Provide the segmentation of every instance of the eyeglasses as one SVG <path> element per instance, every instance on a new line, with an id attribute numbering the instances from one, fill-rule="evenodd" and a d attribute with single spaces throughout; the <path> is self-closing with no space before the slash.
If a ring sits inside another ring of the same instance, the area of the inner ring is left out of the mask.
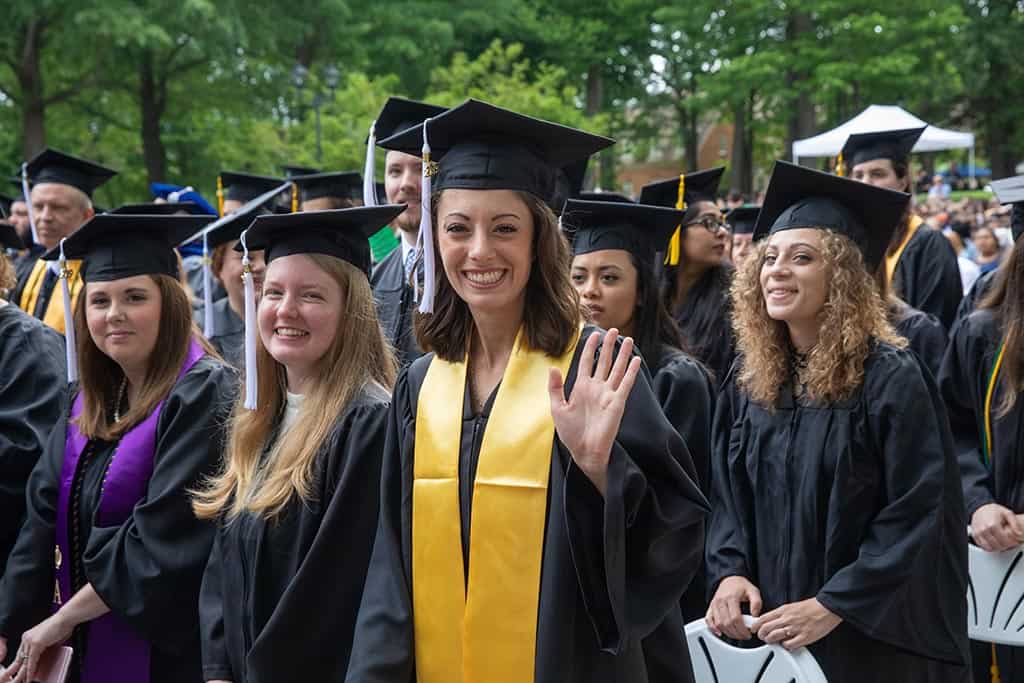
<path id="1" fill-rule="evenodd" d="M 710 216 L 703 217 L 703 219 L 686 224 L 686 228 L 693 225 L 701 225 L 710 233 L 715 234 L 720 230 L 730 231 L 730 225 L 721 219 L 714 218 Z"/>

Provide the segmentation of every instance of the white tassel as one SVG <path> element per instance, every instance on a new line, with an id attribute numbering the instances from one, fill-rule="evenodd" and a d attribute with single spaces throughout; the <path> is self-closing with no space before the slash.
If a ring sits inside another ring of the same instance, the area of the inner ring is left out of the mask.
<path id="1" fill-rule="evenodd" d="M 211 264 L 208 245 L 208 232 L 203 232 L 203 252 L 202 256 L 203 264 L 203 290 L 204 318 L 204 335 L 208 340 L 215 334 L 214 325 L 212 287 Z"/>
<path id="2" fill-rule="evenodd" d="M 250 266 L 249 252 L 246 245 L 246 230 L 241 234 L 240 239 L 243 249 L 243 272 L 245 315 L 245 392 L 244 408 L 254 411 L 257 407 L 258 391 L 256 357 L 256 335 L 257 331 L 255 289 L 254 281 Z"/>
<path id="3" fill-rule="evenodd" d="M 376 144 L 375 129 L 376 120 L 370 124 L 367 146 L 363 178 L 363 198 L 364 206 L 369 207 L 378 205 L 376 196 L 375 177 L 375 148 Z"/>
<path id="4" fill-rule="evenodd" d="M 66 266 L 66 260 L 64 252 L 64 243 L 65 239 L 61 239 L 59 246 L 59 252 L 58 265 L 62 291 L 65 327 L 66 359 L 68 383 L 76 382 L 79 376 L 77 362 L 77 352 L 76 339 L 69 282 L 71 272 Z"/>
<path id="5" fill-rule="evenodd" d="M 427 118 L 423 123 L 423 136 L 422 159 L 423 173 L 421 185 L 421 216 L 417 240 L 418 255 L 423 261 L 424 283 L 422 295 L 418 309 L 421 314 L 432 314 L 434 310 L 435 282 L 435 263 L 434 248 L 432 236 L 431 199 L 431 179 L 436 171 L 436 165 L 430 159 L 431 150 L 428 141 L 428 124 L 431 119 Z"/>
<path id="6" fill-rule="evenodd" d="M 32 239 L 35 245 L 40 244 L 38 236 L 30 194 L 28 175 L 27 168 L 27 163 L 23 163 L 21 167 L 21 181 L 23 197 L 26 204 L 31 232 Z"/>

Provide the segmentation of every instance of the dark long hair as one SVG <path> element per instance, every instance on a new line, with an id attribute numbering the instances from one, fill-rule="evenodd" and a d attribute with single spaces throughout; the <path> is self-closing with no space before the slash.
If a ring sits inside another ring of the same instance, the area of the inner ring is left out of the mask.
<path id="1" fill-rule="evenodd" d="M 651 264 L 630 253 L 630 259 L 637 273 L 637 301 L 634 313 L 633 335 L 636 346 L 641 352 L 652 372 L 656 371 L 662 364 L 664 353 L 667 348 L 686 351 L 681 331 L 666 307 L 659 290 L 657 275 Z"/>
<path id="2" fill-rule="evenodd" d="M 733 271 L 732 265 L 717 265 L 708 269 L 688 291 L 683 301 L 679 302 L 674 301 L 679 266 L 666 267 L 662 283 L 662 300 L 677 323 L 682 334 L 684 348 L 716 375 L 719 382 L 726 371 L 733 344 L 730 314 L 731 307 L 729 293 Z"/>
<path id="3" fill-rule="evenodd" d="M 1015 242 L 1012 250 L 997 272 L 992 288 L 979 304 L 979 309 L 991 309 L 999 322 L 1004 350 L 1000 376 L 1003 395 L 997 410 L 999 416 L 1007 414 L 1014 406 L 1024 387 L 1024 238 Z"/>

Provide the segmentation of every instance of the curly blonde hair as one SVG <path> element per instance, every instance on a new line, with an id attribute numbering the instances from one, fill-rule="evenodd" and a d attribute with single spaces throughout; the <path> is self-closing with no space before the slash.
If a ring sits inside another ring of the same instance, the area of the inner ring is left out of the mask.
<path id="1" fill-rule="evenodd" d="M 908 342 L 897 334 L 888 320 L 885 306 L 873 278 L 866 269 L 860 250 L 847 237 L 823 230 L 822 251 L 829 291 L 822 312 L 819 341 L 808 354 L 806 396 L 810 400 L 831 403 L 849 398 L 863 382 L 865 362 L 873 339 L 903 348 Z M 786 324 L 769 317 L 760 283 L 760 274 L 768 245 L 767 239 L 758 244 L 754 257 L 747 259 L 737 271 L 731 289 L 733 305 L 733 324 L 741 360 L 737 372 L 737 382 L 756 402 L 771 406 L 790 377 L 792 362 L 792 353 Z"/>

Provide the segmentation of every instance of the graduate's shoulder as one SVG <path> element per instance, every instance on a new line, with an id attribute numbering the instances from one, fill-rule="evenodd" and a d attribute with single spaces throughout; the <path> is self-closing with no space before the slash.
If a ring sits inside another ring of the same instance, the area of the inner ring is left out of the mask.
<path id="1" fill-rule="evenodd" d="M 678 349 L 667 347 L 663 347 L 660 367 L 653 373 L 655 378 L 668 377 L 691 384 L 706 384 L 711 387 L 711 375 L 709 370 L 700 362 L 688 354 Z"/>
<path id="2" fill-rule="evenodd" d="M 873 340 L 868 356 L 864 364 L 864 388 L 869 404 L 874 396 L 886 395 L 897 401 L 913 401 L 921 391 L 926 391 L 930 383 L 925 379 L 926 371 L 919 357 L 908 347 L 899 347 L 880 340 Z"/>
<path id="3" fill-rule="evenodd" d="M 388 291 L 402 288 L 403 283 L 404 267 L 401 248 L 396 248 L 383 259 L 373 268 L 370 279 L 371 288 L 375 291 Z"/>
<path id="4" fill-rule="evenodd" d="M 926 253 L 930 255 L 947 255 L 956 261 L 956 254 L 948 239 L 940 231 L 933 229 L 926 225 L 922 225 L 914 234 L 906 246 L 906 251 Z M 938 263 L 925 263 L 930 267 L 938 267 Z"/>
<path id="5" fill-rule="evenodd" d="M 204 354 L 175 384 L 170 393 L 169 399 L 175 399 L 187 403 L 201 403 L 213 400 L 220 402 L 233 402 L 239 389 L 239 372 L 223 361 L 209 354 Z M 209 405 L 211 411 L 215 409 L 215 405 Z"/>
<path id="6" fill-rule="evenodd" d="M 9 348 L 14 347 L 24 348 L 36 353 L 54 348 L 63 349 L 64 345 L 63 336 L 50 327 L 34 317 L 29 315 L 10 302 L 0 307 L 0 343 Z"/>

